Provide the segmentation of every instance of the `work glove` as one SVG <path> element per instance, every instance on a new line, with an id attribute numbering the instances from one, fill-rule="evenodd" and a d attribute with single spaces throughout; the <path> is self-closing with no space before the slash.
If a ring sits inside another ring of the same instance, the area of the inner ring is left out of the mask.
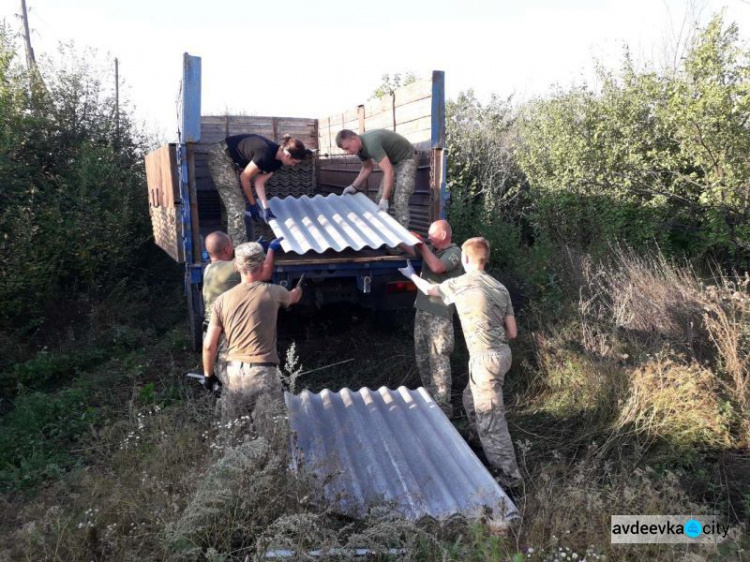
<path id="1" fill-rule="evenodd" d="M 271 241 L 267 241 L 262 236 L 255 241 L 262 246 L 264 252 L 268 252 L 269 249 L 273 249 L 275 253 L 282 250 L 281 242 L 285 238 L 282 236 Z"/>
<path id="2" fill-rule="evenodd" d="M 356 194 L 358 191 L 356 187 L 353 184 L 348 186 L 343 190 L 342 195 L 352 194 Z"/>
<path id="3" fill-rule="evenodd" d="M 411 235 L 415 237 L 419 242 L 420 244 L 424 244 L 425 242 L 424 238 L 418 233 L 414 231 L 409 231 Z"/>
<path id="4" fill-rule="evenodd" d="M 416 272 L 412 265 L 410 260 L 407 260 L 407 266 L 403 268 L 398 268 L 398 271 L 408 279 L 411 279 L 412 275 L 416 275 Z"/>
<path id="5" fill-rule="evenodd" d="M 202 383 L 205 389 L 210 391 L 214 391 L 216 386 L 222 386 L 218 378 L 213 373 L 209 376 L 204 376 Z"/>
<path id="6" fill-rule="evenodd" d="M 262 213 L 262 217 L 265 222 L 269 224 L 270 220 L 277 218 L 276 217 L 272 212 L 269 206 L 268 208 L 263 208 Z"/>
<path id="7" fill-rule="evenodd" d="M 260 206 L 258 202 L 250 205 L 250 209 L 244 214 L 248 215 L 248 213 L 253 220 L 258 222 L 261 221 L 261 210 Z"/>
<path id="8" fill-rule="evenodd" d="M 282 242 L 284 238 L 283 236 L 275 239 L 268 243 L 268 249 L 272 250 L 277 253 L 281 251 L 282 251 L 282 246 L 281 242 Z"/>
<path id="9" fill-rule="evenodd" d="M 378 205 L 379 209 L 388 212 L 389 208 L 389 203 L 387 199 L 381 199 Z"/>

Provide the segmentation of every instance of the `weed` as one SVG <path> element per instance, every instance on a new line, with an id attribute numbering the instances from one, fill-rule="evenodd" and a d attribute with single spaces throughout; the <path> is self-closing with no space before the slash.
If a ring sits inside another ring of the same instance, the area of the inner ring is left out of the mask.
<path id="1" fill-rule="evenodd" d="M 58 478 L 79 463 L 72 449 L 80 436 L 101 419 L 101 412 L 87 405 L 88 394 L 85 388 L 71 388 L 52 395 L 24 391 L 15 399 L 15 408 L 0 421 L 0 490 L 31 488 L 49 478 Z"/>
<path id="2" fill-rule="evenodd" d="M 297 380 L 300 374 L 303 370 L 297 351 L 296 342 L 292 341 L 287 349 L 282 379 L 292 394 L 295 394 L 297 389 Z"/>

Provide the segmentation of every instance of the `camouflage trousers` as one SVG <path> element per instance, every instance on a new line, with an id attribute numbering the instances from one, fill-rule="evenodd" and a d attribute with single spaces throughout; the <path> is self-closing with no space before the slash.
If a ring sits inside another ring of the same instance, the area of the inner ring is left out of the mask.
<path id="1" fill-rule="evenodd" d="M 226 152 L 226 144 L 222 142 L 212 146 L 208 155 L 208 163 L 211 176 L 225 208 L 227 219 L 227 232 L 235 246 L 248 241 L 244 215 L 246 208 L 245 199 L 234 162 Z"/>
<path id="2" fill-rule="evenodd" d="M 448 417 L 452 417 L 451 394 L 451 375 L 450 356 L 454 349 L 454 330 L 452 318 L 446 318 L 421 310 L 417 310 L 415 316 L 414 332 L 415 356 L 422 383 L 431 396 Z"/>
<path id="3" fill-rule="evenodd" d="M 415 184 L 416 174 L 419 162 L 419 154 L 415 153 L 413 157 L 399 163 L 394 166 L 394 181 L 391 194 L 392 202 L 391 213 L 397 221 L 403 226 L 408 229 L 410 220 L 409 205 L 409 200 L 415 189 Z M 376 200 L 378 204 L 384 192 L 384 178 L 380 185 Z"/>
<path id="4" fill-rule="evenodd" d="M 266 438 L 269 442 L 284 445 L 287 434 L 286 409 L 280 375 L 276 366 L 253 366 L 247 363 L 232 361 L 227 366 L 226 381 L 222 390 L 223 402 L 222 420 L 227 423 L 243 416 L 250 416 L 254 428 L 258 435 Z"/>
<path id="5" fill-rule="evenodd" d="M 504 377 L 511 365 L 512 359 L 510 348 L 506 346 L 496 351 L 472 355 L 469 362 L 469 383 L 463 393 L 463 403 L 471 425 L 477 431 L 485 454 L 491 466 L 500 471 L 500 483 L 506 486 L 516 486 L 522 481 L 505 417 L 505 410 L 503 398 L 503 389 Z"/>

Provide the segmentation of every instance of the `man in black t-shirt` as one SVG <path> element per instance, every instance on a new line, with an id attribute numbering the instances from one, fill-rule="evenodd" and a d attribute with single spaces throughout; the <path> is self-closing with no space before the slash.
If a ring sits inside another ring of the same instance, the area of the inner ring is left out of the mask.
<path id="1" fill-rule="evenodd" d="M 265 184 L 274 172 L 284 165 L 295 165 L 311 153 L 300 141 L 285 134 L 281 145 L 259 135 L 252 134 L 233 135 L 213 146 L 209 153 L 209 167 L 212 178 L 226 209 L 227 215 L 227 231 L 235 245 L 248 241 L 244 218 L 246 208 L 245 197 L 251 206 L 250 211 L 253 219 L 268 222 L 275 218 L 269 207 L 265 191 Z M 257 205 L 251 186 L 251 180 L 254 184 L 261 205 Z M 241 189 L 237 189 L 238 177 Z"/>

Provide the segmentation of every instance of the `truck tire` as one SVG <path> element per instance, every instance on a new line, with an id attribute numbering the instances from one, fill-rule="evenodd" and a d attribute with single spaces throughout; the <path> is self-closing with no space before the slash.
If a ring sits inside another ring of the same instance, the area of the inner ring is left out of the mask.
<path id="1" fill-rule="evenodd" d="M 190 283 L 186 289 L 189 319 L 189 333 L 191 346 L 194 351 L 198 351 L 202 348 L 203 325 L 204 316 L 202 292 L 199 285 Z"/>

